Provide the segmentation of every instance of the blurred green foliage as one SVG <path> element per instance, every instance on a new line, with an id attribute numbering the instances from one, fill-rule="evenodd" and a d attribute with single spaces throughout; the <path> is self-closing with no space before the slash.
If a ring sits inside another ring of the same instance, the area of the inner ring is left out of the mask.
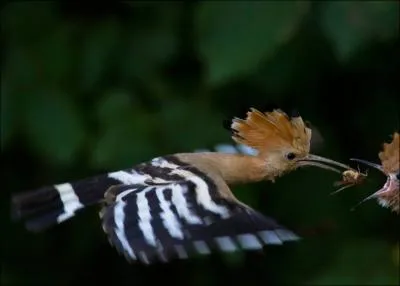
<path id="1" fill-rule="evenodd" d="M 328 37 L 333 40 L 336 51 L 340 59 L 346 60 L 362 46 L 366 42 L 373 40 L 386 40 L 398 36 L 398 24 L 399 18 L 398 3 L 395 1 L 366 1 L 362 2 L 348 1 L 333 1 L 326 4 L 327 6 L 321 14 L 321 23 Z"/>
<path id="2" fill-rule="evenodd" d="M 297 244 L 266 248 L 265 255 L 243 253 L 225 257 L 214 257 L 147 268 L 128 264 L 107 243 L 95 210 L 84 213 L 78 218 L 42 234 L 27 233 L 21 226 L 10 222 L 8 210 L 11 193 L 44 185 L 77 179 L 103 172 L 125 168 L 159 155 L 192 150 L 230 142 L 229 133 L 222 128 L 222 120 L 233 115 L 241 117 L 250 106 L 259 107 L 274 102 L 281 106 L 296 106 L 304 118 L 318 128 L 324 138 L 323 155 L 342 161 L 354 156 L 377 162 L 377 153 L 392 132 L 398 128 L 399 18 L 399 1 L 351 1 L 165 2 L 144 2 L 86 3 L 17 2 L 5 5 L 1 11 L 3 45 L 1 99 L 2 188 L 1 211 L 3 224 L 1 273 L 2 285 L 69 285 L 80 282 L 146 285 L 161 279 L 170 283 L 186 285 L 249 284 L 379 285 L 399 284 L 398 259 L 392 252 L 398 251 L 399 234 L 395 215 L 370 201 L 351 213 L 350 207 L 381 185 L 385 179 L 372 171 L 368 184 L 333 197 L 329 196 L 335 176 L 320 170 L 299 170 L 278 180 L 233 188 L 239 198 L 298 232 L 305 239 Z"/>
<path id="3" fill-rule="evenodd" d="M 199 35 L 198 40 L 199 53 L 208 66 L 207 84 L 217 85 L 247 73 L 251 73 L 260 63 L 274 52 L 278 45 L 288 40 L 302 18 L 309 8 L 310 3 L 306 1 L 302 2 L 292 2 L 264 1 L 254 2 L 250 5 L 243 1 L 231 2 L 228 6 L 225 2 L 209 1 L 199 6 L 196 21 L 196 27 Z M 242 45 L 239 43 L 247 43 Z"/>

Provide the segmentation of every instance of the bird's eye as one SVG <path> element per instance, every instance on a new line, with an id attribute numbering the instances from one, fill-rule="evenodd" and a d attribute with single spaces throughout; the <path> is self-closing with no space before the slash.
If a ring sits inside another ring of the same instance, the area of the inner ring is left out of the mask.
<path id="1" fill-rule="evenodd" d="M 400 173 L 399 171 L 396 175 L 397 180 L 400 180 Z"/>
<path id="2" fill-rule="evenodd" d="M 288 160 L 292 160 L 297 156 L 292 152 L 291 152 L 286 155 L 286 156 Z"/>

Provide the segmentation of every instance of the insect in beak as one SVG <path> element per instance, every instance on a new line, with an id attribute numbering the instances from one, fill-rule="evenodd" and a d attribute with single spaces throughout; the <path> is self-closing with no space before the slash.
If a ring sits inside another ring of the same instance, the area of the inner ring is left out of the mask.
<path id="1" fill-rule="evenodd" d="M 349 170 L 353 170 L 354 169 L 349 166 L 341 163 L 330 159 L 315 155 L 311 154 L 308 155 L 303 159 L 297 161 L 297 166 L 301 167 L 306 166 L 313 166 L 333 171 L 341 174 L 342 173 L 339 169 L 332 166 L 328 165 L 329 164 Z"/>
<path id="2" fill-rule="evenodd" d="M 332 195 L 336 194 L 350 187 L 361 184 L 364 182 L 368 175 L 368 169 L 365 173 L 361 173 L 360 169 L 358 167 L 358 171 L 348 170 L 344 171 L 342 174 L 342 180 L 340 181 L 336 181 L 333 186 L 343 186 L 330 194 Z"/>

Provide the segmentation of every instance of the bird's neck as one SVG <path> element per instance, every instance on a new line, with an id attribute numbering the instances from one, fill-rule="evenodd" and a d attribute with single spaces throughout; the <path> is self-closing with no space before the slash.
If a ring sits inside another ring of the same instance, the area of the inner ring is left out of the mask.
<path id="1" fill-rule="evenodd" d="M 216 175 L 221 176 L 224 181 L 228 184 L 235 184 L 256 182 L 268 179 L 272 180 L 281 173 L 275 168 L 263 159 L 258 157 L 240 154 L 229 154 L 209 152 L 203 153 L 194 153 L 178 154 L 178 157 L 182 160 L 196 167 L 202 171 L 211 175 Z"/>

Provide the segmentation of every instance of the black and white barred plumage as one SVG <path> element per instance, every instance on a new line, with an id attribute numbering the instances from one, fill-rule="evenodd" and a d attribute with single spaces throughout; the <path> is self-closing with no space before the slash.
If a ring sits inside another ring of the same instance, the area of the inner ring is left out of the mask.
<path id="1" fill-rule="evenodd" d="M 39 231 L 68 220 L 85 207 L 96 204 L 102 204 L 100 215 L 103 228 L 111 244 L 130 261 L 138 261 L 148 264 L 158 261 L 166 262 L 174 258 L 186 258 L 193 254 L 209 254 L 214 248 L 227 253 L 238 249 L 253 250 L 261 250 L 264 244 L 281 244 L 285 241 L 296 240 L 297 236 L 273 220 L 264 216 L 248 207 L 234 203 L 221 196 L 216 185 L 208 175 L 188 163 L 183 162 L 176 156 L 159 157 L 130 169 L 114 172 L 75 182 L 56 185 L 25 194 L 17 195 L 13 198 L 14 215 L 18 218 L 24 220 L 28 229 L 34 231 Z M 239 153 L 248 153 L 252 150 L 237 149 Z"/>

